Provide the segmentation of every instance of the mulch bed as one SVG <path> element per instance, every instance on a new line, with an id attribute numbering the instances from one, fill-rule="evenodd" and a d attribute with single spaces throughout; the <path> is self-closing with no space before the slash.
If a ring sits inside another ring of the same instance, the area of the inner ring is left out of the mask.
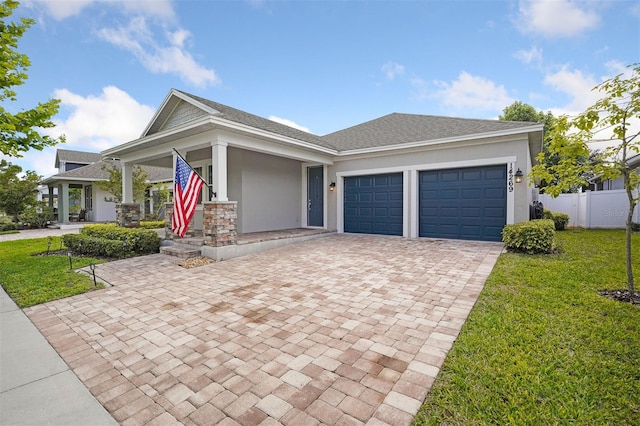
<path id="1" fill-rule="evenodd" d="M 603 296 L 620 302 L 629 303 L 636 306 L 640 306 L 640 292 L 636 292 L 632 293 L 627 290 L 602 290 L 597 293 Z"/>
<path id="2" fill-rule="evenodd" d="M 186 259 L 176 262 L 177 265 L 181 266 L 186 269 L 202 266 L 210 263 L 214 262 L 213 259 L 202 256 L 198 257 L 194 257 Z"/>

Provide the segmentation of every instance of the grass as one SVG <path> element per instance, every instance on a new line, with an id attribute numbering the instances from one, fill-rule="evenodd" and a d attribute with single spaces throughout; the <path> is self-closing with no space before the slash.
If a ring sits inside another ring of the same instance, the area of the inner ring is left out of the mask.
<path id="1" fill-rule="evenodd" d="M 67 256 L 52 255 L 48 256 L 32 256 L 38 253 L 46 252 L 48 241 L 51 241 L 51 250 L 60 249 L 60 237 L 55 237 L 50 239 L 46 238 L 0 242 L 0 283 L 11 298 L 22 308 L 86 292 L 94 289 L 93 280 L 86 275 L 73 272 L 69 267 L 69 260 Z M 102 263 L 103 260 L 88 258 L 77 258 L 72 259 L 74 269 L 87 266 L 91 263 Z M 103 284 L 98 284 L 98 288 L 102 288 Z"/>
<path id="2" fill-rule="evenodd" d="M 624 230 L 569 230 L 557 233 L 558 244 L 565 250 L 561 254 L 535 256 L 507 253 L 500 257 L 462 331 L 447 358 L 441 371 L 424 404 L 414 421 L 414 425 L 545 424 L 640 424 L 640 307 L 613 301 L 599 295 L 597 289 L 627 289 L 624 256 Z M 640 278 L 640 234 L 633 235 L 634 274 L 637 282 Z"/>
<path id="3" fill-rule="evenodd" d="M 8 230 L 6 231 L 0 231 L 0 235 L 15 234 L 19 233 L 19 231 L 17 230 Z"/>

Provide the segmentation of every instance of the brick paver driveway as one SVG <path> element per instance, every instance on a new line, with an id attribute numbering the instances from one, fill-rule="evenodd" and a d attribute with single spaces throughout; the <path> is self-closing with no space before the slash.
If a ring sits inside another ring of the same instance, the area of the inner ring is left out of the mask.
<path id="1" fill-rule="evenodd" d="M 408 425 L 412 421 L 502 249 L 501 244 L 346 235 L 335 235 L 240 258 L 188 269 L 176 265 L 176 259 L 160 254 L 99 265 L 96 272 L 115 287 L 30 308 L 27 314 L 106 409 L 122 424 L 293 424 L 379 424 Z"/>

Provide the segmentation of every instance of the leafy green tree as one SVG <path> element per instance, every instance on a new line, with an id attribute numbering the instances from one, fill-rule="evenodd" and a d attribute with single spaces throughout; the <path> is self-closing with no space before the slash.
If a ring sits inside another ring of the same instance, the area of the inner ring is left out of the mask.
<path id="1" fill-rule="evenodd" d="M 64 141 L 64 136 L 57 138 L 39 134 L 38 128 L 51 128 L 56 125 L 50 119 L 58 112 L 60 100 L 56 99 L 51 99 L 28 110 L 22 110 L 14 114 L 5 109 L 6 102 L 17 102 L 17 95 L 14 87 L 24 84 L 28 77 L 27 70 L 31 64 L 27 55 L 18 52 L 18 41 L 34 22 L 33 19 L 21 18 L 19 22 L 9 22 L 8 20 L 19 3 L 13 0 L 4 0 L 0 5 L 0 100 L 3 104 L 0 108 L 0 153 L 8 156 L 21 157 L 23 153 L 31 149 L 41 150 L 47 146 L 51 146 Z"/>
<path id="2" fill-rule="evenodd" d="M 640 64 L 629 65 L 630 77 L 620 74 L 603 82 L 593 89 L 602 93 L 604 97 L 572 120 L 565 116 L 558 118 L 550 133 L 549 153 L 540 153 L 538 157 L 539 164 L 533 167 L 530 179 L 542 179 L 552 183 L 542 190 L 555 197 L 572 187 L 588 184 L 585 177 L 592 173 L 604 180 L 622 178 L 628 201 L 628 208 L 626 220 L 626 265 L 628 290 L 632 294 L 634 290 L 631 249 L 632 221 L 634 210 L 640 199 L 640 170 L 629 162 L 630 158 L 640 153 L 640 130 L 632 128 L 632 124 L 640 123 Z M 595 135 L 603 131 L 610 132 L 609 139 L 616 143 L 599 154 L 596 164 L 584 164 L 579 158 L 590 155 L 587 142 L 593 140 Z M 545 155 L 556 155 L 560 158 L 557 164 L 551 166 L 546 160 Z"/>
<path id="3" fill-rule="evenodd" d="M 0 162 L 0 209 L 6 214 L 12 216 L 14 222 L 18 222 L 20 214 L 30 206 L 36 205 L 37 201 L 38 186 L 42 178 L 33 171 L 28 171 L 22 176 L 22 168 L 3 159 Z"/>
<path id="4" fill-rule="evenodd" d="M 111 197 L 105 197 L 105 201 L 120 203 L 122 200 L 122 170 L 118 161 L 107 160 L 102 168 L 109 174 L 108 180 L 96 182 L 99 187 L 113 196 Z M 132 173 L 133 189 L 133 201 L 140 203 L 145 202 L 145 192 L 147 188 L 148 173 L 138 165 L 134 165 Z"/>
<path id="5" fill-rule="evenodd" d="M 554 118 L 553 114 L 549 111 L 546 113 L 537 110 L 531 105 L 516 100 L 514 103 L 503 109 L 503 114 L 499 116 L 499 120 L 512 121 L 535 122 L 544 123 L 544 134 L 547 135 L 550 129 L 553 124 Z"/>

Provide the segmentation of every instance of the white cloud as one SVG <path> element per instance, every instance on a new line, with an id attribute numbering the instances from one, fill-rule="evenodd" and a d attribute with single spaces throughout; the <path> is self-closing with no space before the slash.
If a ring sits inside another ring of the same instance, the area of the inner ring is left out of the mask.
<path id="1" fill-rule="evenodd" d="M 142 14 L 148 16 L 154 16 L 166 19 L 173 19 L 175 14 L 170 0 L 36 0 L 33 2 L 42 5 L 50 16 L 59 21 L 74 16 L 78 15 L 86 8 L 94 4 L 108 4 L 130 13 Z"/>
<path id="2" fill-rule="evenodd" d="M 531 64 L 531 63 L 539 65 L 542 61 L 542 50 L 536 46 L 532 46 L 530 50 L 520 50 L 516 52 L 513 56 L 517 59 L 526 64 Z"/>
<path id="3" fill-rule="evenodd" d="M 104 28 L 98 31 L 98 36 L 104 40 L 133 54 L 145 68 L 154 73 L 169 74 L 176 74 L 186 81 L 196 86 L 201 87 L 220 84 L 221 80 L 214 71 L 199 64 L 185 48 L 185 41 L 191 36 L 187 30 L 179 29 L 173 32 L 167 31 L 165 34 L 169 44 L 162 45 L 155 40 L 152 32 L 149 28 L 144 17 L 131 18 L 128 26 L 116 28 Z"/>
<path id="4" fill-rule="evenodd" d="M 502 86 L 497 85 L 492 81 L 478 76 L 474 76 L 466 72 L 461 72 L 457 80 L 450 82 L 436 81 L 435 83 L 440 89 L 436 92 L 434 96 L 440 99 L 444 105 L 453 107 L 457 110 L 461 110 L 468 109 L 486 111 L 501 111 L 505 106 L 509 105 L 514 101 L 508 94 L 506 89 Z"/>
<path id="5" fill-rule="evenodd" d="M 523 32 L 537 33 L 550 37 L 570 37 L 578 35 L 587 30 L 594 28 L 598 25 L 600 18 L 595 11 L 587 9 L 588 3 L 568 0 L 521 0 L 519 4 L 519 14 L 516 20 L 517 27 Z"/>
<path id="6" fill-rule="evenodd" d="M 566 114 L 571 116 L 582 112 L 588 107 L 597 101 L 600 95 L 591 90 L 599 83 L 593 76 L 586 74 L 579 70 L 572 70 L 564 65 L 561 69 L 554 73 L 545 74 L 544 83 L 550 86 L 559 92 L 565 93 L 569 97 L 569 101 L 566 105 L 553 108 L 551 110 L 555 115 Z"/>
<path id="7" fill-rule="evenodd" d="M 293 128 L 309 133 L 313 133 L 306 127 L 298 124 L 291 120 L 286 119 L 271 115 L 268 118 L 273 121 Z"/>
<path id="8" fill-rule="evenodd" d="M 66 119 L 56 121 L 56 127 L 47 131 L 52 135 L 57 136 L 65 133 L 68 147 L 72 149 L 79 149 L 93 151 L 100 151 L 121 144 L 139 137 L 144 128 L 155 112 L 154 108 L 140 103 L 133 99 L 129 94 L 114 86 L 106 86 L 98 96 L 89 95 L 85 97 L 73 93 L 67 89 L 59 89 L 54 92 L 54 97 L 61 100 L 62 109 L 70 108 L 71 112 Z"/>
<path id="9" fill-rule="evenodd" d="M 392 80 L 397 76 L 403 75 L 405 71 L 404 66 L 395 62 L 390 61 L 386 63 L 382 66 L 381 70 L 385 75 L 387 79 Z"/>

